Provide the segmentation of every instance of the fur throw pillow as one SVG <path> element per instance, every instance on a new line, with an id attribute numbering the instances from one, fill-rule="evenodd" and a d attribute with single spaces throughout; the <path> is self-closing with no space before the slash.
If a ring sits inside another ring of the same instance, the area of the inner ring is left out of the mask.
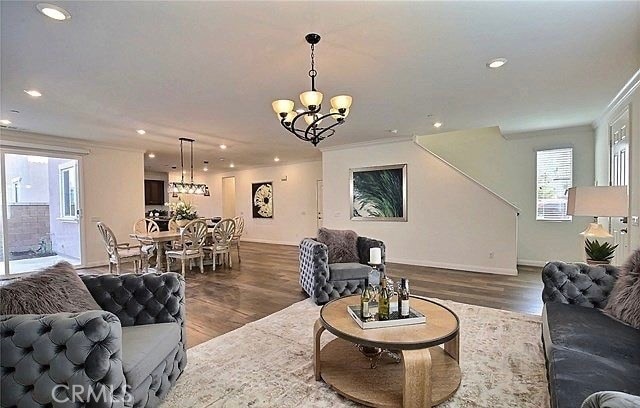
<path id="1" fill-rule="evenodd" d="M 328 263 L 358 263 L 360 262 L 358 253 L 357 244 L 358 235 L 353 231 L 349 230 L 333 230 L 324 228 L 320 228 L 318 232 L 318 241 L 328 246 Z"/>
<path id="2" fill-rule="evenodd" d="M 640 330 L 640 247 L 632 254 L 622 267 L 617 281 L 609 297 L 607 305 L 605 308 L 605 313 L 634 327 Z"/>
<path id="3" fill-rule="evenodd" d="M 61 262 L 55 265 L 23 278 L 18 278 L 0 287 L 0 315 L 19 314 L 51 314 L 63 312 L 81 312 L 91 310 L 101 310 L 71 264 L 67 262 Z"/>

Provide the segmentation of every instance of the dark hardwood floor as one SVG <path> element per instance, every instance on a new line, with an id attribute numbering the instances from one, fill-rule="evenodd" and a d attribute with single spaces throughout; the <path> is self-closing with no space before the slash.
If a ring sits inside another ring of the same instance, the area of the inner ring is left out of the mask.
<path id="1" fill-rule="evenodd" d="M 197 267 L 186 273 L 188 347 L 191 347 L 269 315 L 305 298 L 298 284 L 298 248 L 293 246 L 251 243 L 242 243 L 242 264 L 238 263 L 234 253 L 232 269 L 218 267 L 215 272 L 208 266 L 204 275 L 200 273 Z M 507 276 L 449 270 L 398 264 L 387 264 L 387 274 L 395 280 L 402 276 L 407 277 L 413 294 L 526 313 L 540 313 L 542 308 L 540 268 L 520 267 L 518 276 Z M 86 273 L 107 273 L 106 267 L 81 270 Z M 128 271 L 130 265 L 124 265 L 124 271 Z"/>

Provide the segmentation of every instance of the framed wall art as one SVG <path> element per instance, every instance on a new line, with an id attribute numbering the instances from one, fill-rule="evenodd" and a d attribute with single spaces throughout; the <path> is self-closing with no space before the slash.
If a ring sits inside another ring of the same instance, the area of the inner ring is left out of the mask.
<path id="1" fill-rule="evenodd" d="M 407 164 L 392 165 L 350 169 L 351 220 L 382 221 L 407 221 Z"/>
<path id="2" fill-rule="evenodd" d="M 252 212 L 253 218 L 269 219 L 273 218 L 273 181 L 266 182 L 252 183 Z"/>

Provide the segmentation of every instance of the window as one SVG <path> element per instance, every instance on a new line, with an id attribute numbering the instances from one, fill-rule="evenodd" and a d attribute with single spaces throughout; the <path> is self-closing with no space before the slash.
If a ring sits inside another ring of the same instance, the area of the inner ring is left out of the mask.
<path id="1" fill-rule="evenodd" d="M 73 162 L 60 165 L 59 167 L 60 191 L 60 214 L 62 219 L 77 220 L 77 164 Z"/>
<path id="2" fill-rule="evenodd" d="M 536 152 L 536 220 L 553 221 L 570 221 L 572 217 L 566 214 L 567 208 L 567 199 L 566 190 L 574 184 L 572 179 L 573 171 L 573 148 L 557 148 L 559 149 L 542 150 Z"/>

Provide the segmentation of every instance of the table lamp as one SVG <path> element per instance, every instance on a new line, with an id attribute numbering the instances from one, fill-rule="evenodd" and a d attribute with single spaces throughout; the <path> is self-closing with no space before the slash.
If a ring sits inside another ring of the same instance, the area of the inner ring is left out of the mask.
<path id="1" fill-rule="evenodd" d="M 590 216 L 594 217 L 594 222 L 590 223 L 584 231 L 579 234 L 587 238 L 611 238 L 612 236 L 602 225 L 597 222 L 597 217 L 626 217 L 628 214 L 628 195 L 626 186 L 591 186 L 587 187 L 572 187 L 568 189 L 568 195 L 567 214 L 577 216 Z"/>

